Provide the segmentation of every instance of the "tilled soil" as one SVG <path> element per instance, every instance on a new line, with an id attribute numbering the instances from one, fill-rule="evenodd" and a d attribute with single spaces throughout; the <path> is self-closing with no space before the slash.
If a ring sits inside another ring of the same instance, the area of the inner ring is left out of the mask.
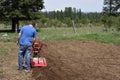
<path id="1" fill-rule="evenodd" d="M 74 41 L 68 40 L 70 41 L 66 41 L 62 40 L 64 41 L 55 41 L 47 42 L 45 43 L 49 46 L 48 47 L 43 49 L 43 53 L 47 60 L 48 66 L 46 67 L 37 68 L 33 68 L 33 71 L 32 76 L 33 76 L 35 80 L 120 80 L 120 47 L 110 44 L 101 43 L 93 41 Z"/>
<path id="2" fill-rule="evenodd" d="M 27 73 L 23 70 L 24 71 L 18 71 L 17 68 L 17 47 L 15 43 L 0 43 L 0 45 L 7 45 L 11 46 L 9 51 L 10 53 L 5 52 L 10 55 L 6 57 L 8 58 L 0 58 L 1 65 L 0 66 L 0 80 L 120 80 L 120 47 L 113 44 L 99 43 L 101 42 L 91 41 L 87 41 L 69 40 L 64 40 L 60 41 L 49 41 L 45 42 L 47 45 L 47 47 L 44 47 L 43 46 L 41 55 L 45 57 L 47 61 L 47 67 L 38 67 L 32 68 L 31 72 Z"/>

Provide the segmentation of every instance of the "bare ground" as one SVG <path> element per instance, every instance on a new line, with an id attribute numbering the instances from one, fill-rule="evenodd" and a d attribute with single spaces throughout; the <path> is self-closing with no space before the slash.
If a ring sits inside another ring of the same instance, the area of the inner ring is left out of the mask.
<path id="1" fill-rule="evenodd" d="M 63 40 L 61 41 L 51 41 L 45 42 L 47 45 L 47 47 L 43 47 L 42 52 L 42 56 L 46 57 L 48 66 L 46 67 L 40 67 L 32 68 L 32 70 L 30 72 L 20 71 L 17 70 L 17 45 L 14 43 L 4 43 L 0 42 L 0 46 L 7 50 L 4 53 L 8 55 L 5 57 L 0 57 L 0 80 L 120 80 L 120 47 L 113 44 L 108 44 L 92 41 L 86 41 L 68 40 Z M 1 47 L 0 50 L 1 51 L 2 51 Z M 4 47 L 7 46 L 9 47 Z"/>

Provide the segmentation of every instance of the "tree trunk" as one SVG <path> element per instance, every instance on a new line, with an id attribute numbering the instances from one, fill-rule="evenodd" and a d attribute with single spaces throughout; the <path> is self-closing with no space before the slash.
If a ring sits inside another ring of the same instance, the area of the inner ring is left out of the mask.
<path id="1" fill-rule="evenodd" d="M 18 32 L 19 28 L 19 22 L 18 18 L 13 18 L 12 21 L 12 31 L 14 32 Z"/>

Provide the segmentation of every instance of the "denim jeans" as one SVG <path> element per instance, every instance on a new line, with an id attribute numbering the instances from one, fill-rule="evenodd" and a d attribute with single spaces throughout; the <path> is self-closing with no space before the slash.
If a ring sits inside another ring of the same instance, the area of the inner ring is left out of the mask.
<path id="1" fill-rule="evenodd" d="M 19 46 L 18 57 L 18 69 L 21 70 L 23 69 L 24 57 L 25 57 L 26 62 L 25 63 L 26 67 L 24 67 L 28 70 L 31 69 L 30 62 L 30 56 L 32 48 L 32 46 L 25 46 L 21 45 Z"/>

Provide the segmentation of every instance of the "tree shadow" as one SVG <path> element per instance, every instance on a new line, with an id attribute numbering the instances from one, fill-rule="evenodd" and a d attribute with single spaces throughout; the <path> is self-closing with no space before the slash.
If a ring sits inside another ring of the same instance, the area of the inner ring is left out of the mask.
<path id="1" fill-rule="evenodd" d="M 17 33 L 21 30 L 16 31 L 18 32 L 11 30 L 0 30 L 0 33 L 7 33 L 5 32 L 10 33 Z"/>

